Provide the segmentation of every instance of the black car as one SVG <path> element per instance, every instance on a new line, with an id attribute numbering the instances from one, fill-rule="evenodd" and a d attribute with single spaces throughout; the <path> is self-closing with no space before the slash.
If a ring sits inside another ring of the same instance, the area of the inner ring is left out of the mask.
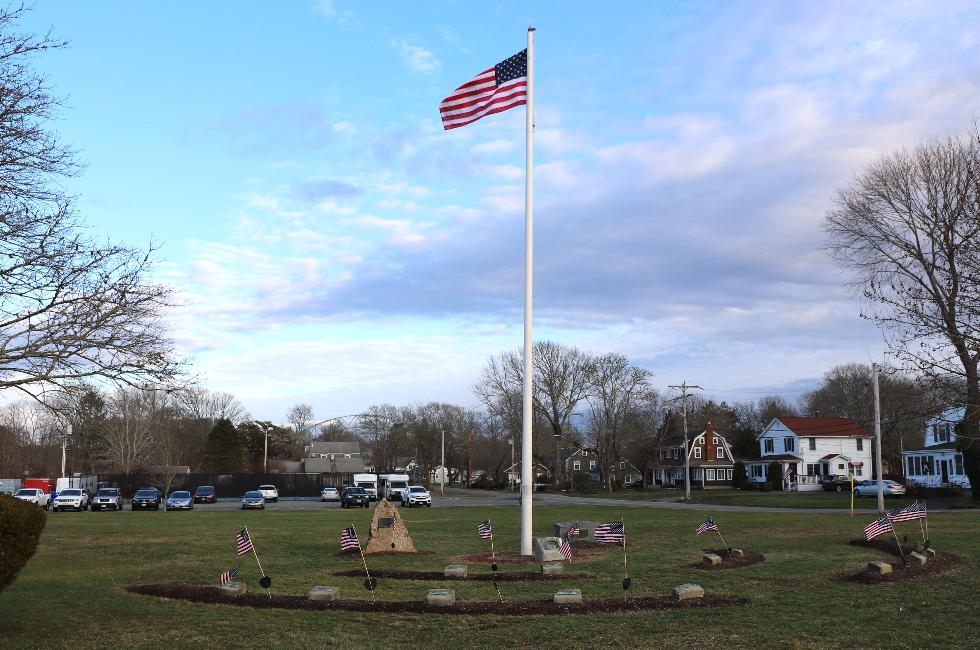
<path id="1" fill-rule="evenodd" d="M 193 499 L 195 503 L 216 503 L 217 499 L 216 492 L 214 486 L 208 485 L 201 485 L 196 490 Z"/>
<path id="2" fill-rule="evenodd" d="M 161 502 L 161 496 L 159 491 L 155 488 L 140 488 L 134 495 L 131 501 L 131 510 L 147 510 L 145 509 L 159 510 Z"/>
<path id="3" fill-rule="evenodd" d="M 364 488 L 358 487 L 347 487 L 341 496 L 340 504 L 344 508 L 359 507 L 368 508 L 370 504 L 370 495 Z"/>

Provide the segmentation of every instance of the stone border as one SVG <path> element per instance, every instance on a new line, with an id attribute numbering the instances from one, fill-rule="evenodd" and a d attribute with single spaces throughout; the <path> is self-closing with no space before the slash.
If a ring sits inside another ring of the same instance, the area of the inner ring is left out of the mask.
<path id="1" fill-rule="evenodd" d="M 588 600 L 581 604 L 556 604 L 549 600 L 507 602 L 475 601 L 458 602 L 454 605 L 428 605 L 421 598 L 417 601 L 384 601 L 374 602 L 361 600 L 311 601 L 306 596 L 278 595 L 269 596 L 263 593 L 251 593 L 238 596 L 226 596 L 216 587 L 168 584 L 146 584 L 125 586 L 126 591 L 136 594 L 198 603 L 217 604 L 264 609 L 282 609 L 316 611 L 344 611 L 396 613 L 475 615 L 561 615 L 596 612 L 626 612 L 633 611 L 724 607 L 750 604 L 749 599 L 709 595 L 696 599 L 679 601 L 670 596 L 621 599 Z"/>

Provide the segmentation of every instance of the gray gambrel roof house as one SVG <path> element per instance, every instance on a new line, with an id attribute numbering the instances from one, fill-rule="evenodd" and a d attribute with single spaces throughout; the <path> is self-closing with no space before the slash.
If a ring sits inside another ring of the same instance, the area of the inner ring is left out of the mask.
<path id="1" fill-rule="evenodd" d="M 306 458 L 320 458 L 329 457 L 332 453 L 336 459 L 343 458 L 360 458 L 361 454 L 359 442 L 335 442 L 315 441 L 306 447 Z"/>

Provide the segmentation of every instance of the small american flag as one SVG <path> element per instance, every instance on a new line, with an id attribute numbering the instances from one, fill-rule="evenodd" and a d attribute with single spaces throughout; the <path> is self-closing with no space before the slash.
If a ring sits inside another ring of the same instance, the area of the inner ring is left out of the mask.
<path id="1" fill-rule="evenodd" d="M 253 550 L 253 545 L 249 536 L 247 529 L 244 529 L 239 532 L 236 538 L 237 548 L 237 554 L 240 556 L 248 553 Z"/>
<path id="2" fill-rule="evenodd" d="M 700 534 L 704 532 L 713 531 L 718 531 L 719 529 L 716 523 L 711 519 L 707 519 L 699 525 L 696 529 L 696 534 Z"/>
<path id="3" fill-rule="evenodd" d="M 480 73 L 453 91 L 453 93 L 442 101 L 439 108 L 445 130 L 461 127 L 476 121 L 487 115 L 501 112 L 527 103 L 527 50 L 523 50 L 517 54 Z"/>
<path id="4" fill-rule="evenodd" d="M 596 527 L 593 534 L 596 542 L 603 543 L 625 543 L 625 538 L 623 524 L 620 522 L 611 522 L 602 524 Z"/>
<path id="5" fill-rule="evenodd" d="M 241 567 L 239 566 L 221 573 L 219 580 L 221 586 L 224 586 L 230 583 Z"/>
<path id="6" fill-rule="evenodd" d="M 886 533 L 893 532 L 893 528 L 890 520 L 887 514 L 886 514 L 865 527 L 864 530 L 867 540 L 869 541 L 878 536 Z"/>
<path id="7" fill-rule="evenodd" d="M 340 545 L 341 551 L 360 550 L 359 540 L 355 530 L 353 527 L 347 527 L 342 530 L 340 538 Z"/>
<path id="8" fill-rule="evenodd" d="M 571 561 L 572 557 L 571 549 L 570 544 L 568 538 L 562 538 L 560 542 L 559 552 L 566 560 Z"/>
<path id="9" fill-rule="evenodd" d="M 577 526 L 572 526 L 574 527 L 570 527 L 567 533 L 567 537 L 576 536 L 580 536 L 581 532 L 579 527 Z"/>
<path id="10" fill-rule="evenodd" d="M 916 502 L 905 507 L 888 512 L 889 519 L 893 522 L 900 522 L 911 521 L 926 517 L 926 512 L 925 503 Z"/>
<path id="11" fill-rule="evenodd" d="M 492 539 L 492 529 L 490 521 L 486 521 L 481 523 L 477 527 L 478 531 L 478 535 L 480 539 Z"/>

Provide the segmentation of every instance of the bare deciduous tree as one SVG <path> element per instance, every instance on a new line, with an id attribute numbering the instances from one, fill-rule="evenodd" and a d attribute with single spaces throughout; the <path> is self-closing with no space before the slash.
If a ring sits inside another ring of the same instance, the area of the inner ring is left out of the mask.
<path id="1" fill-rule="evenodd" d="M 127 387 L 119 387 L 108 400 L 111 415 L 106 424 L 105 439 L 107 457 L 117 470 L 125 474 L 130 474 L 148 463 L 161 441 L 162 429 L 159 422 L 166 397 L 161 391 L 144 391 Z"/>
<path id="2" fill-rule="evenodd" d="M 89 378 L 102 378 L 130 384 L 171 382 L 181 371 L 181 364 L 174 360 L 172 345 L 160 321 L 161 313 L 171 302 L 171 289 L 149 282 L 153 249 L 143 251 L 83 236 L 72 202 L 59 181 L 78 172 L 71 150 L 60 142 L 47 126 L 59 107 L 44 78 L 37 75 L 29 64 L 36 55 L 65 46 L 65 42 L 15 32 L 23 8 L 0 10 L 0 388 L 16 389 L 36 398 L 41 388 L 65 385 Z"/>
<path id="3" fill-rule="evenodd" d="M 910 368 L 932 377 L 954 374 L 961 378 L 966 416 L 959 430 L 969 475 L 980 480 L 980 306 L 977 269 L 980 252 L 980 143 L 976 132 L 969 138 L 955 138 L 918 145 L 911 151 L 901 151 L 884 157 L 870 166 L 837 195 L 837 207 L 828 213 L 825 223 L 830 254 L 855 276 L 852 284 L 866 299 L 864 315 L 880 325 L 893 355 Z"/>

